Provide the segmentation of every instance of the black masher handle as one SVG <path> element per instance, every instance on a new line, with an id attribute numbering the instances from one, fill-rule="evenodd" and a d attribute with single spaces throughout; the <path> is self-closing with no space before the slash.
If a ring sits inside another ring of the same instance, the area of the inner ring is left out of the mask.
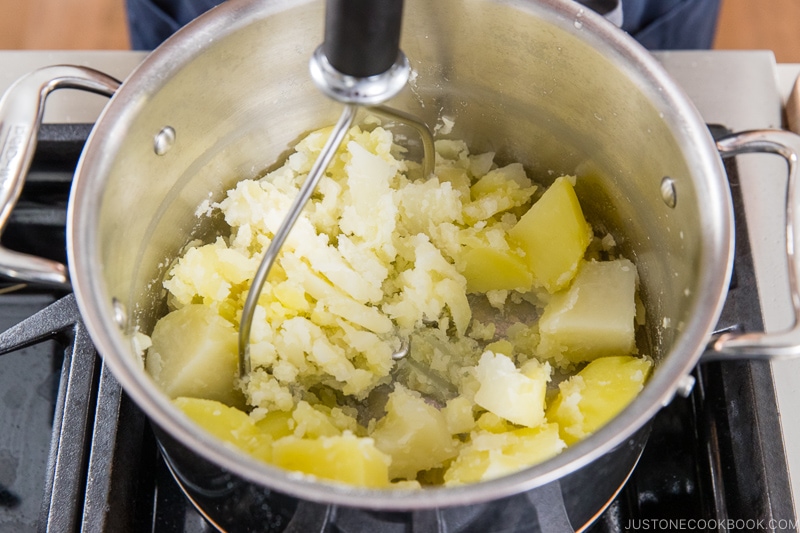
<path id="1" fill-rule="evenodd" d="M 389 70 L 398 59 L 403 5 L 403 0 L 327 0 L 323 52 L 331 66 L 342 74 L 359 78 L 364 78 L 381 74 Z"/>

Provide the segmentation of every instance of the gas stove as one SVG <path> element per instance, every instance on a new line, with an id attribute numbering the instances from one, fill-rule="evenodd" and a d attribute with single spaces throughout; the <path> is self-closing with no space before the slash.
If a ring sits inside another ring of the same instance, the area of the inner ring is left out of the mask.
<path id="1" fill-rule="evenodd" d="M 184 494 L 160 454 L 146 418 L 120 388 L 93 349 L 70 293 L 2 282 L 0 290 L 0 382 L 0 531 L 210 532 L 216 529 Z M 626 484 L 592 524 L 571 524 L 572 528 L 599 533 L 645 529 L 674 529 L 797 531 L 796 501 L 800 501 L 800 422 L 800 361 L 773 363 L 728 361 L 700 364 L 694 372 L 697 382 L 689 397 L 677 397 L 656 416 L 644 455 Z M 784 255 L 785 164 L 772 156 L 745 156 L 726 164 L 737 214 L 737 252 L 733 283 L 719 327 L 775 331 L 793 323 Z M 20 201 L 1 239 L 4 246 L 64 261 L 66 205 L 72 172 L 84 142 L 105 101 L 102 97 L 61 90 L 50 97 L 35 160 Z M 800 65 L 776 65 L 770 52 L 670 52 L 656 55 L 700 109 L 714 135 L 747 129 L 781 127 L 783 99 L 800 70 Z M 291 503 L 272 509 L 261 530 L 306 532 L 552 531 L 520 496 L 476 507 L 469 517 L 438 513 L 434 521 L 411 521 L 392 513 L 371 513 Z M 145 56 L 136 52 L 0 52 L 0 90 L 38 66 L 67 63 L 91 66 L 123 79 Z"/>

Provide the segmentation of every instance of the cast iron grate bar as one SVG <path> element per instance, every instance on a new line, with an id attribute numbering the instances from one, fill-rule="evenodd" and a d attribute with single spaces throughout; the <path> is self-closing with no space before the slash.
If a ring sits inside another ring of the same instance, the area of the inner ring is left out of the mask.
<path id="1" fill-rule="evenodd" d="M 144 449 L 146 418 L 125 393 L 106 365 L 101 365 L 95 415 L 92 433 L 82 520 L 82 532 L 111 532 L 142 531 L 147 521 L 146 512 L 139 513 L 139 505 L 151 503 L 149 493 L 146 502 L 137 501 L 141 481 L 148 480 L 146 461 L 148 457 Z M 149 443 L 152 450 L 156 449 L 154 443 Z"/>
<path id="2" fill-rule="evenodd" d="M 51 449 L 40 518 L 40 531 L 59 533 L 76 531 L 96 532 L 115 532 L 134 531 L 133 526 L 139 522 L 136 518 L 136 494 L 139 478 L 147 478 L 140 473 L 145 417 L 123 393 L 121 386 L 102 363 L 82 322 L 74 295 L 70 294 L 0 334 L 0 355 L 49 339 L 58 339 L 65 347 L 60 384 L 53 421 Z"/>
<path id="3" fill-rule="evenodd" d="M 89 434 L 93 412 L 97 358 L 80 321 L 76 321 L 77 308 L 73 296 L 69 295 L 0 334 L 0 354 L 5 353 L 53 338 L 59 337 L 66 347 L 61 372 L 60 384 L 53 421 L 53 428 L 44 497 L 40 515 L 40 523 L 45 531 L 60 532 L 75 531 L 79 523 L 85 490 L 85 463 L 88 458 Z"/>

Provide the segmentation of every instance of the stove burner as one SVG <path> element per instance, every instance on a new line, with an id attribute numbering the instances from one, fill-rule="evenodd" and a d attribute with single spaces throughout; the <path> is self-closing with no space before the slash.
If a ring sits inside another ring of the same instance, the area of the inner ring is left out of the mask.
<path id="1" fill-rule="evenodd" d="M 7 282 L 0 285 L 0 346 L 0 436 L 0 531 L 77 531 L 203 533 L 215 530 L 190 503 L 162 458 L 149 423 L 102 364 L 82 324 L 73 296 Z M 690 398 L 677 398 L 655 417 L 644 455 L 623 489 L 588 530 L 594 533 L 626 531 L 656 524 L 652 520 L 731 519 L 760 521 L 794 519 L 794 513 L 770 367 L 766 362 L 718 362 L 703 364 L 694 371 L 698 382 Z M 295 533 L 491 532 L 568 531 L 574 527 L 564 515 L 538 516 L 525 493 L 513 497 L 456 511 L 445 509 L 413 513 L 383 513 L 316 504 L 283 497 L 259 531 Z M 7 247 L 64 261 L 64 224 L 67 199 L 73 168 L 91 126 L 45 126 L 28 182 L 1 241 Z M 733 280 L 719 328 L 761 329 L 761 318 L 744 218 L 737 217 L 737 254 Z M 736 212 L 743 213 L 735 166 L 727 163 Z M 240 495 L 228 505 L 261 505 L 256 495 Z"/>

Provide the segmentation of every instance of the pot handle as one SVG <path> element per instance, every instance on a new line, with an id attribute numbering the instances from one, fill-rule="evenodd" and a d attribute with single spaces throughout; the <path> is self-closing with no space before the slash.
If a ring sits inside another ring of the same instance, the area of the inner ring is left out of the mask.
<path id="1" fill-rule="evenodd" d="M 789 285 L 794 316 L 793 324 L 788 330 L 777 332 L 754 332 L 744 333 L 728 332 L 715 335 L 708 343 L 702 357 L 702 361 L 729 359 L 773 360 L 792 358 L 800 356 L 800 281 L 800 260 L 796 255 L 796 251 L 800 250 L 800 188 L 798 184 L 798 158 L 800 154 L 800 136 L 788 131 L 780 130 L 754 130 L 729 135 L 717 140 L 717 147 L 722 157 L 726 158 L 748 153 L 771 153 L 781 155 L 788 163 L 788 177 L 786 207 L 786 249 Z"/>
<path id="2" fill-rule="evenodd" d="M 62 88 L 75 88 L 111 97 L 120 85 L 119 81 L 101 72 L 85 67 L 65 65 L 56 65 L 38 69 L 20 78 L 8 88 L 0 101 L 0 235 L 5 228 L 22 190 L 24 181 L 32 161 L 44 112 L 45 100 L 52 91 Z M 68 289 L 70 285 L 67 267 L 59 262 L 7 249 L 0 244 L 0 274 L 20 281 L 59 287 Z"/>

